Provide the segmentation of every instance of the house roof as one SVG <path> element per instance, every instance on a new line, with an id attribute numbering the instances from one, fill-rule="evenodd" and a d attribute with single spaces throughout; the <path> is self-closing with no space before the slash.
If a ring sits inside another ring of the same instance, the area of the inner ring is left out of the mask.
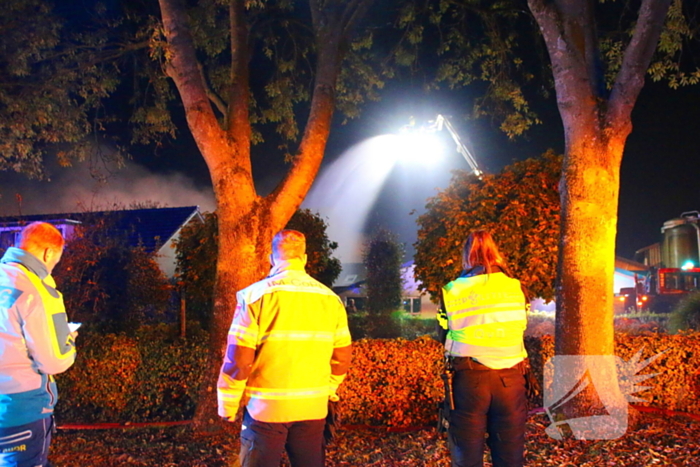
<path id="1" fill-rule="evenodd" d="M 367 273 L 363 263 L 344 263 L 340 274 L 334 283 L 332 288 L 347 287 L 351 287 L 365 281 Z"/>
<path id="2" fill-rule="evenodd" d="M 0 226 L 20 226 L 37 221 L 43 221 L 55 224 L 67 224 L 88 223 L 96 219 L 103 218 L 113 223 L 115 229 L 127 234 L 129 245 L 134 246 L 142 245 L 149 253 L 156 250 L 176 234 L 181 227 L 189 222 L 193 217 L 201 216 L 198 206 L 188 206 L 186 207 L 139 209 L 131 210 L 49 214 L 22 216 L 0 217 Z"/>

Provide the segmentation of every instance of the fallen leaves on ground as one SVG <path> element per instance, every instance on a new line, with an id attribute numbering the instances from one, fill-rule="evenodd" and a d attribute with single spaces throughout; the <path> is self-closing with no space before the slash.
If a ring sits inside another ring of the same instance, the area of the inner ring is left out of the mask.
<path id="1" fill-rule="evenodd" d="M 172 427 L 105 431 L 91 430 L 60 431 L 55 435 L 50 458 L 57 467 L 124 467 L 128 466 L 169 467 L 224 467 L 230 465 L 226 460 L 234 458 L 239 448 L 237 436 L 227 432 L 205 435 L 195 433 L 190 427 Z M 697 466 L 700 458 L 700 422 L 682 417 L 670 417 L 641 413 L 638 427 L 617 440 L 553 440 L 546 435 L 545 430 L 549 423 L 544 414 L 530 416 L 527 429 L 526 466 L 591 467 L 608 466 L 631 467 L 660 466 Z M 401 433 L 389 433 L 382 431 L 346 431 L 340 432 L 336 443 L 327 449 L 327 467 L 381 467 L 424 466 L 446 467 L 450 465 L 445 438 L 432 430 Z M 290 465 L 284 460 L 283 466 Z"/>

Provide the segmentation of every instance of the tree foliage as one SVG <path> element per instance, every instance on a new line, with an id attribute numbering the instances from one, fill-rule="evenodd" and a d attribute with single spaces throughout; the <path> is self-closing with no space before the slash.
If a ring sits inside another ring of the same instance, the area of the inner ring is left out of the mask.
<path id="1" fill-rule="evenodd" d="M 367 272 L 366 281 L 367 309 L 370 321 L 382 315 L 389 315 L 400 307 L 403 289 L 403 281 L 401 275 L 401 267 L 404 255 L 404 250 L 396 235 L 385 229 L 380 229 L 369 240 L 363 255 L 363 261 Z"/>
<path id="2" fill-rule="evenodd" d="M 532 14 L 521 0 L 440 0 L 412 1 L 404 1 L 396 25 L 403 33 L 403 38 L 393 50 L 394 63 L 422 71 L 429 79 L 429 88 L 446 86 L 451 89 L 467 86 L 477 89 L 475 100 L 464 107 L 472 109 L 471 117 L 489 117 L 511 138 L 517 137 L 541 121 L 535 109 L 537 100 L 552 96 L 553 81 L 545 44 Z M 700 69 L 697 63 L 697 11 L 692 2 L 673 0 L 667 16 L 659 44 L 647 73 L 655 81 L 666 80 L 672 88 L 699 83 Z M 624 50 L 631 40 L 637 23 L 637 10 L 640 2 L 599 0 L 590 2 L 596 13 L 596 41 L 601 48 L 594 69 L 601 79 L 601 86 L 611 89 L 616 75 L 621 68 Z"/>
<path id="3" fill-rule="evenodd" d="M 127 232 L 116 230 L 113 222 L 103 216 L 84 215 L 82 224 L 77 226 L 72 237 L 68 240 L 64 254 L 54 273 L 59 288 L 63 294 L 70 320 L 89 324 L 92 330 L 111 331 L 134 331 L 142 325 L 162 322 L 168 311 L 172 287 L 158 265 L 154 254 L 148 252 L 141 246 L 129 246 Z"/>
<path id="4" fill-rule="evenodd" d="M 285 228 L 300 231 L 306 236 L 307 252 L 307 259 L 306 270 L 313 277 L 329 287 L 333 284 L 340 274 L 341 270 L 341 264 L 339 259 L 332 256 L 334 251 L 338 246 L 337 242 L 331 241 L 327 235 L 327 223 L 318 213 L 314 213 L 308 209 L 301 209 L 296 212 L 289 221 Z"/>
<path id="5" fill-rule="evenodd" d="M 119 82 L 119 72 L 116 62 L 104 61 L 105 37 L 98 29 L 109 25 L 95 23 L 89 30 L 76 27 L 79 19 L 73 18 L 69 20 L 56 13 L 53 2 L 41 0 L 6 0 L 0 4 L 0 170 L 9 170 L 35 176 L 43 176 L 43 159 L 47 152 L 55 153 L 60 165 L 69 165 L 74 158 L 83 159 L 96 153 L 95 143 L 87 137 L 103 127 L 104 119 L 100 112 L 102 103 L 116 88 Z M 99 20 L 99 12 L 95 12 L 93 19 Z"/>
<path id="6" fill-rule="evenodd" d="M 561 157 L 550 151 L 541 156 L 507 166 L 499 174 L 485 174 L 481 180 L 463 171 L 456 172 L 449 186 L 427 202 L 427 212 L 418 218 L 419 228 L 415 259 L 416 277 L 436 300 L 442 286 L 457 277 L 461 270 L 461 252 L 463 243 L 473 229 L 486 229 L 492 233 L 514 276 L 519 279 L 533 296 L 552 299 L 554 295 L 559 229 L 559 202 L 558 183 L 561 170 Z"/>

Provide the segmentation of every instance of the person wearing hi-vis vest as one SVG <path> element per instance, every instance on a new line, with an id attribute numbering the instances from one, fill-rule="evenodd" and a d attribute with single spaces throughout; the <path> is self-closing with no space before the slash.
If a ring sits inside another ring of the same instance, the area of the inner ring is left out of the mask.
<path id="1" fill-rule="evenodd" d="M 241 444 L 240 462 L 242 467 L 278 467 L 285 448 L 292 467 L 322 467 L 325 463 L 324 431 L 329 401 L 338 401 L 336 392 L 349 367 L 351 358 L 351 341 L 345 308 L 337 295 L 305 272 L 306 257 L 306 242 L 303 233 L 284 229 L 273 238 L 271 259 L 272 267 L 269 276 L 237 293 L 237 305 L 229 332 L 227 348 L 217 387 L 219 415 L 229 421 L 236 420 L 241 400 L 246 399 L 240 438 Z"/>
<path id="2" fill-rule="evenodd" d="M 506 264 L 490 234 L 482 230 L 471 232 L 464 245 L 462 257 L 464 270 L 460 277 L 442 288 L 442 305 L 438 318 L 445 331 L 443 335 L 446 355 L 452 368 L 452 408 L 449 412 L 448 442 L 453 467 L 474 467 L 483 465 L 484 444 L 486 435 L 494 467 L 518 467 L 524 464 L 525 423 L 527 416 L 526 393 L 523 364 L 527 356 L 522 336 L 526 327 L 526 300 L 519 281 L 510 277 Z"/>
<path id="3" fill-rule="evenodd" d="M 76 354 L 74 341 L 78 333 L 70 330 L 61 294 L 57 291 L 51 273 L 63 254 L 64 240 L 60 232 L 52 224 L 36 222 L 24 227 L 15 246 L 8 248 L 0 262 L 0 467 L 49 467 L 48 455 L 53 427 L 53 412 L 58 396 L 53 375 L 66 371 L 74 362 Z"/>

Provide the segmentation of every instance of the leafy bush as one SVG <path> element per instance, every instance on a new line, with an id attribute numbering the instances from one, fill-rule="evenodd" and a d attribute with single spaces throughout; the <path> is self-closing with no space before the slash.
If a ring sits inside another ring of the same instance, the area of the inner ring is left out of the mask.
<path id="1" fill-rule="evenodd" d="M 560 199 L 558 191 L 562 159 L 551 150 L 540 156 L 506 166 L 499 174 L 486 174 L 480 179 L 467 172 L 456 172 L 449 186 L 427 201 L 425 213 L 418 217 L 418 240 L 415 244 L 415 275 L 433 298 L 437 298 L 443 285 L 457 277 L 462 269 L 461 248 L 469 233 L 477 228 L 491 231 L 512 272 L 533 296 L 553 299 L 558 247 Z"/>
<path id="2" fill-rule="evenodd" d="M 172 288 L 156 261 L 155 254 L 147 252 L 142 246 L 130 246 L 127 232 L 116 229 L 113 219 L 96 213 L 84 215 L 83 224 L 77 226 L 66 246 L 66 250 L 54 273 L 59 289 L 63 294 L 70 320 L 89 324 L 91 329 L 98 329 L 105 332 L 129 332 L 142 324 L 162 322 L 168 310 Z"/>
<path id="3" fill-rule="evenodd" d="M 638 351 L 642 351 L 641 360 L 663 353 L 660 357 L 639 373 L 643 374 L 658 374 L 640 384 L 650 388 L 636 395 L 645 400 L 641 405 L 696 414 L 700 414 L 700 344 L 700 333 L 696 332 L 672 335 L 649 332 L 648 333 L 631 335 L 622 333 L 616 333 L 615 354 L 625 361 L 629 361 Z M 533 367 L 541 382 L 542 367 L 545 362 L 554 355 L 554 336 L 544 336 L 530 342 L 526 341 Z"/>
<path id="4" fill-rule="evenodd" d="M 390 340 L 376 339 L 363 339 L 355 342 L 354 349 L 353 362 L 345 382 L 340 388 L 342 419 L 344 424 L 361 424 L 396 427 L 432 424 L 436 419 L 437 403 L 442 396 L 443 390 L 440 376 L 442 369 L 442 346 L 436 341 L 427 337 L 423 337 L 415 340 L 394 339 Z"/>
<path id="5" fill-rule="evenodd" d="M 682 330 L 700 330 L 700 292 L 696 292 L 690 293 L 680 301 L 676 307 L 672 311 L 669 317 L 668 325 L 668 332 L 672 333 L 676 333 Z"/>
<path id="6" fill-rule="evenodd" d="M 162 325 L 141 328 L 134 337 L 113 334 L 91 338 L 79 345 L 78 359 L 73 369 L 58 377 L 61 396 L 56 412 L 60 422 L 109 422 L 181 420 L 190 418 L 193 414 L 200 383 L 208 365 L 206 343 L 203 333 L 184 340 L 176 339 L 176 329 Z M 443 369 L 443 352 L 441 344 L 426 336 L 414 340 L 396 339 L 362 339 L 355 342 L 353 362 L 345 382 L 339 390 L 343 423 L 388 427 L 429 426 L 436 422 L 437 406 L 443 396 L 441 376 Z M 638 394 L 648 406 L 700 414 L 700 332 L 671 335 L 652 333 L 634 335 L 620 334 L 616 336 L 616 353 L 627 362 L 639 349 L 643 351 L 642 360 L 662 352 L 661 356 L 640 373 L 658 375 L 642 384 L 651 388 Z M 546 335 L 541 337 L 526 337 L 525 341 L 535 378 L 541 382 L 544 363 L 554 355 L 554 338 Z M 542 406 L 539 398 L 530 402 L 532 406 Z"/>
<path id="7" fill-rule="evenodd" d="M 401 274 L 401 266 L 404 254 L 403 245 L 399 243 L 397 236 L 386 229 L 379 229 L 364 247 L 363 260 L 367 272 L 366 283 L 368 321 L 365 326 L 368 336 L 375 338 L 392 338 L 401 336 L 400 329 L 393 313 L 401 306 L 403 287 L 403 280 Z"/>
<path id="8" fill-rule="evenodd" d="M 207 364 L 206 334 L 190 329 L 192 336 L 187 339 L 176 339 L 176 328 L 166 325 L 142 326 L 133 337 L 120 334 L 94 335 L 85 339 L 82 333 L 78 340 L 78 352 L 75 365 L 67 372 L 57 376 L 61 400 L 57 406 L 57 416 L 61 421 L 82 422 L 132 422 L 188 419 L 193 415 L 198 391 Z"/>

